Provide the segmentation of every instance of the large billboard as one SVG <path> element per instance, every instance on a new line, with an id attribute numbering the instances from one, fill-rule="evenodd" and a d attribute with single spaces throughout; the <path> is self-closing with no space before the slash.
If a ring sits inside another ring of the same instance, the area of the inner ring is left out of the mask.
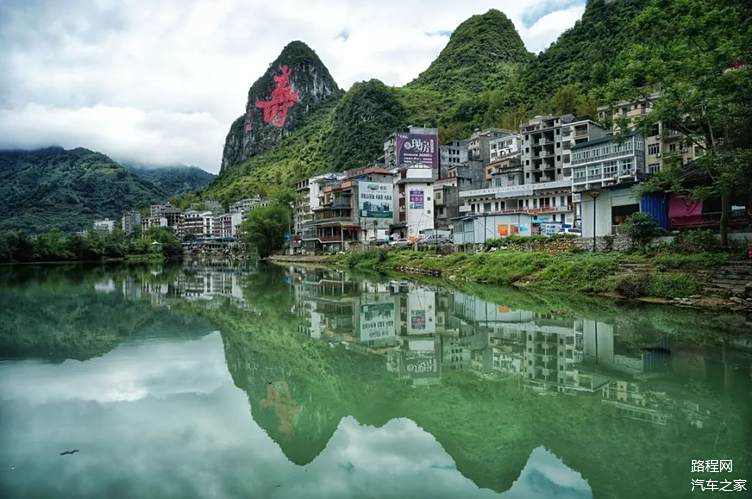
<path id="1" fill-rule="evenodd" d="M 395 319 L 395 302 L 384 302 L 382 303 L 363 304 L 360 308 L 360 337 L 361 341 L 372 341 L 392 337 L 396 335 Z"/>
<path id="2" fill-rule="evenodd" d="M 360 217 L 367 218 L 393 218 L 393 188 L 391 183 L 367 182 L 361 180 L 358 184 L 359 192 L 359 211 Z"/>
<path id="3" fill-rule="evenodd" d="M 397 164 L 400 167 L 421 164 L 435 169 L 439 169 L 439 158 L 438 141 L 436 135 L 427 134 L 397 133 L 396 138 Z"/>

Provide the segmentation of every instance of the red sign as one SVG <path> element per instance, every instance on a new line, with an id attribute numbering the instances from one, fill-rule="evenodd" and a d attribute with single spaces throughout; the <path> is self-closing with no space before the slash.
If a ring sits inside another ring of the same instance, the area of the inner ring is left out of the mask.
<path id="1" fill-rule="evenodd" d="M 278 128 L 283 127 L 289 110 L 299 99 L 298 93 L 294 92 L 289 81 L 290 74 L 290 70 L 287 65 L 283 65 L 281 74 L 274 77 L 276 85 L 272 93 L 269 101 L 256 101 L 255 106 L 263 110 L 263 116 L 264 122 L 269 123 Z"/>

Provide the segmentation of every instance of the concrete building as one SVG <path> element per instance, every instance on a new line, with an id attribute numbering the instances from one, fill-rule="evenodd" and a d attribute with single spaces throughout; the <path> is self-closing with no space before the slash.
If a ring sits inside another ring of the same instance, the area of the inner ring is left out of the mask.
<path id="1" fill-rule="evenodd" d="M 334 182 L 341 178 L 341 174 L 330 173 L 326 173 L 301 180 L 296 185 L 296 189 L 298 196 L 294 204 L 294 209 L 293 246 L 299 249 L 303 249 L 309 251 L 315 251 L 316 247 L 316 232 L 313 226 L 314 220 L 314 210 L 319 208 L 320 193 L 322 186 L 328 183 Z"/>
<path id="2" fill-rule="evenodd" d="M 696 144 L 689 144 L 679 133 L 660 122 L 656 122 L 653 126 L 650 134 L 644 136 L 645 146 L 644 153 L 645 173 L 649 175 L 659 172 L 667 164 L 678 159 L 683 165 L 704 154 L 702 148 Z M 626 121 L 631 128 L 640 120 L 652 111 L 655 102 L 660 96 L 659 92 L 630 101 L 623 101 L 611 106 L 602 106 L 597 108 L 599 120 L 603 123 L 611 123 L 613 132 L 618 134 L 620 122 Z"/>
<path id="3" fill-rule="evenodd" d="M 482 130 L 475 130 L 471 135 L 467 142 L 468 152 L 468 159 L 471 160 L 481 161 L 484 166 L 491 161 L 490 152 L 490 143 L 492 140 L 516 135 L 516 132 L 509 130 L 498 128 L 491 128 Z"/>
<path id="4" fill-rule="evenodd" d="M 575 120 L 574 115 L 552 116 L 537 116 L 521 127 L 521 159 L 523 167 L 525 184 L 550 182 L 564 178 L 565 174 L 565 166 L 570 164 L 570 150 L 574 145 L 606 136 L 606 130 L 591 120 Z"/>
<path id="5" fill-rule="evenodd" d="M 455 221 L 453 236 L 453 243 L 460 246 L 482 244 L 487 241 L 502 238 L 511 235 L 528 236 L 532 234 L 533 224 L 534 219 L 532 215 L 521 212 L 506 214 L 499 213 L 471 214 L 463 217 Z"/>
<path id="6" fill-rule="evenodd" d="M 169 203 L 162 204 L 150 205 L 150 217 L 154 219 L 165 218 L 168 226 L 176 231 L 180 223 L 182 215 L 182 210 L 173 206 Z"/>
<path id="7" fill-rule="evenodd" d="M 115 225 L 115 221 L 105 218 L 106 219 L 98 220 L 94 221 L 93 226 L 93 230 L 98 233 L 103 234 L 109 234 L 113 232 Z"/>
<path id="8" fill-rule="evenodd" d="M 434 178 L 432 169 L 422 165 L 418 165 L 396 170 L 394 189 L 394 195 L 397 207 L 394 224 L 390 227 L 393 237 L 405 238 L 409 240 L 416 240 L 420 238 L 424 231 L 434 229 L 433 198 L 433 188 Z"/>
<path id="9" fill-rule="evenodd" d="M 529 230 L 519 231 L 519 235 L 553 234 L 560 231 L 564 227 L 574 224 L 572 203 L 571 182 L 568 178 L 556 181 L 541 183 L 503 186 L 472 190 L 460 193 L 461 205 L 459 209 L 461 216 L 481 217 L 488 216 L 525 214 L 531 216 Z M 491 239 L 504 236 L 491 231 L 485 234 Z"/>
<path id="10" fill-rule="evenodd" d="M 488 141 L 489 149 L 489 163 L 494 162 L 506 157 L 520 153 L 520 136 L 515 133 L 511 133 L 511 134 L 491 139 Z"/>
<path id="11" fill-rule="evenodd" d="M 440 158 L 440 151 L 438 139 L 438 128 L 408 126 L 404 129 L 398 130 L 390 135 L 384 143 L 384 166 L 388 171 L 398 167 L 410 166 L 418 162 L 428 164 L 428 162 L 417 159 L 413 156 L 409 158 L 403 158 L 402 162 L 399 161 L 399 152 L 397 149 L 398 135 L 403 134 L 426 136 L 430 137 L 429 141 L 431 144 L 425 143 L 430 147 L 435 148 L 435 151 L 426 151 L 426 157 L 430 155 L 435 157 L 435 164 L 431 165 L 436 171 L 436 177 L 438 173 Z"/>
<path id="12" fill-rule="evenodd" d="M 524 174 L 521 161 L 521 154 L 519 152 L 504 156 L 493 161 L 486 166 L 484 179 L 487 186 L 494 187 L 501 187 L 513 185 L 522 185 L 524 182 Z"/>
<path id="13" fill-rule="evenodd" d="M 575 211 L 581 222 L 583 237 L 592 237 L 594 229 L 596 236 L 613 235 L 629 215 L 640 211 L 640 196 L 634 185 L 645 176 L 645 141 L 639 134 L 630 134 L 619 139 L 608 137 L 577 145 L 572 148 L 571 177 L 576 203 Z"/>
<path id="14" fill-rule="evenodd" d="M 269 200 L 263 198 L 259 196 L 255 196 L 257 197 L 242 199 L 238 201 L 231 203 L 229 207 L 229 213 L 237 212 L 245 215 L 254 209 L 264 207 L 269 205 Z"/>
<path id="15" fill-rule="evenodd" d="M 146 217 L 141 219 L 141 225 L 142 233 L 149 229 L 155 227 L 168 227 L 168 223 L 167 218 L 163 217 Z"/>
<path id="16" fill-rule="evenodd" d="M 439 178 L 446 178 L 449 167 L 462 164 L 468 162 L 468 145 L 466 140 L 454 140 L 440 146 L 440 171 Z"/>
<path id="17" fill-rule="evenodd" d="M 215 238 L 233 238 L 238 237 L 241 224 L 244 216 L 239 212 L 234 212 L 232 213 L 225 213 L 214 215 L 211 227 L 212 232 L 211 235 Z"/>
<path id="18" fill-rule="evenodd" d="M 141 218 L 139 210 L 129 210 L 124 213 L 121 218 L 121 227 L 123 231 L 127 236 L 134 233 L 136 229 L 141 227 Z"/>
<path id="19" fill-rule="evenodd" d="M 645 175 L 645 141 L 639 134 L 631 134 L 621 138 L 607 137 L 576 145 L 571 149 L 572 161 L 566 168 L 571 168 L 571 174 L 573 191 L 578 192 L 604 188 L 622 183 L 635 183 Z"/>
<path id="20" fill-rule="evenodd" d="M 178 229 L 178 237 L 183 238 L 189 237 L 200 238 L 205 238 L 212 237 L 213 231 L 214 216 L 212 212 L 208 211 L 203 211 L 187 210 L 184 214 Z"/>
<path id="21" fill-rule="evenodd" d="M 321 180 L 322 184 L 319 188 L 319 199 L 317 205 L 313 210 L 313 222 L 312 226 L 315 231 L 315 242 L 325 250 L 330 251 L 344 250 L 355 244 L 361 244 L 387 237 L 388 228 L 394 219 L 393 189 L 391 189 L 393 173 L 379 167 L 368 167 L 345 171 L 342 177 L 334 180 Z M 370 191 L 373 186 L 378 192 Z"/>

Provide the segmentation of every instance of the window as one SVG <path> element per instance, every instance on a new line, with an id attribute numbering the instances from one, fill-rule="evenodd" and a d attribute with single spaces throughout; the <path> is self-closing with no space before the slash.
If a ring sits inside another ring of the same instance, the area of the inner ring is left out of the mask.
<path id="1" fill-rule="evenodd" d="M 648 165 L 648 173 L 650 174 L 654 174 L 659 172 L 660 170 L 660 163 L 652 163 Z"/>
<path id="2" fill-rule="evenodd" d="M 659 143 L 655 143 L 653 144 L 649 144 L 648 147 L 648 154 L 653 155 L 657 155 L 660 151 L 660 145 Z"/>
<path id="3" fill-rule="evenodd" d="M 669 144 L 669 152 L 673 153 L 677 151 L 676 150 L 677 148 L 675 143 L 671 143 L 673 144 Z"/>

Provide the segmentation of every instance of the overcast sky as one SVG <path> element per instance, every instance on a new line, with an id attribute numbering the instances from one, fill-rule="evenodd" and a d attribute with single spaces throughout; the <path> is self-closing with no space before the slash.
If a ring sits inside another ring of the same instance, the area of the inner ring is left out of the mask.
<path id="1" fill-rule="evenodd" d="M 214 172 L 218 171 L 224 139 L 231 122 L 244 111 L 247 90 L 290 40 L 300 39 L 316 51 L 339 85 L 346 89 L 359 80 L 377 78 L 390 85 L 403 85 L 423 71 L 444 47 L 453 28 L 470 16 L 496 7 L 512 19 L 529 51 L 537 53 L 546 47 L 581 17 L 586 0 L 382 0 L 369 2 L 352 0 L 210 0 L 86 1 L 0 0 L 0 148 L 31 148 L 55 144 L 68 148 L 81 146 L 107 153 L 115 159 L 157 164 L 189 163 Z"/>

